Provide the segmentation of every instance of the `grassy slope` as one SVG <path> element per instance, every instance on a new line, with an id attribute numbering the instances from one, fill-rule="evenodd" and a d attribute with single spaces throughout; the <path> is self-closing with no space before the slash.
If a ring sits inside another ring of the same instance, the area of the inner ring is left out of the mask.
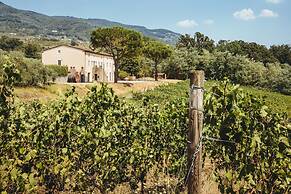
<path id="1" fill-rule="evenodd" d="M 165 103 L 169 98 L 175 97 L 179 98 L 183 96 L 186 97 L 188 93 L 189 83 L 188 81 L 184 81 L 176 84 L 165 85 L 164 82 L 150 82 L 134 84 L 109 84 L 109 87 L 112 87 L 115 92 L 120 96 L 127 97 L 131 97 L 132 93 L 140 92 L 144 92 L 142 96 L 148 96 L 152 102 L 156 103 L 161 104 Z M 24 101 L 29 101 L 37 99 L 42 102 L 46 102 L 49 100 L 55 99 L 64 94 L 67 90 L 71 88 L 71 85 L 65 84 L 54 84 L 42 88 L 36 87 L 15 88 L 15 94 L 19 100 Z M 241 88 L 245 91 L 256 96 L 264 97 L 267 105 L 272 108 L 277 112 L 287 112 L 289 117 L 291 117 L 291 96 L 283 95 L 279 93 L 269 91 L 255 88 L 242 86 Z M 84 96 L 94 84 L 74 84 L 76 91 L 80 97 Z M 206 89 L 210 88 L 213 85 L 218 82 L 211 81 L 207 81 L 205 85 Z M 133 102 L 140 101 L 137 99 L 132 99 Z M 100 87 L 100 84 L 97 84 L 97 87 Z M 138 94 L 133 96 L 139 96 Z"/>
<path id="2" fill-rule="evenodd" d="M 134 101 L 132 102 L 141 100 L 141 97 L 146 96 L 150 98 L 153 103 L 162 104 L 168 101 L 169 98 L 178 97 L 176 98 L 182 97 L 186 97 L 188 94 L 189 87 L 189 83 L 188 81 L 184 81 L 179 83 L 175 85 L 161 86 L 152 90 L 146 92 L 142 95 L 137 94 L 136 96 L 135 94 L 136 99 L 132 100 Z M 259 89 L 251 87 L 242 86 L 241 89 L 252 95 L 261 97 L 265 99 L 266 105 L 273 109 L 274 109 L 275 112 L 287 112 L 288 116 L 291 117 L 291 96 L 284 95 L 279 93 L 273 92 L 267 90 Z M 218 82 L 212 81 L 206 81 L 205 86 L 206 90 L 210 88 L 212 86 Z"/>
<path id="3" fill-rule="evenodd" d="M 17 87 L 14 89 L 14 93 L 18 100 L 22 101 L 27 102 L 34 100 L 39 100 L 42 102 L 46 102 L 50 100 L 56 99 L 65 94 L 73 85 L 76 89 L 76 91 L 80 97 L 84 96 L 90 89 L 90 88 L 94 86 L 101 87 L 101 84 L 97 83 L 90 84 L 51 84 L 47 86 L 41 87 Z M 107 85 L 112 88 L 117 95 L 130 98 L 133 92 L 142 92 L 146 90 L 152 89 L 158 86 L 170 83 L 175 83 L 179 80 L 164 80 L 157 82 L 152 81 L 148 82 L 143 82 L 131 84 L 129 83 L 120 83 L 116 84 L 110 83 Z"/>

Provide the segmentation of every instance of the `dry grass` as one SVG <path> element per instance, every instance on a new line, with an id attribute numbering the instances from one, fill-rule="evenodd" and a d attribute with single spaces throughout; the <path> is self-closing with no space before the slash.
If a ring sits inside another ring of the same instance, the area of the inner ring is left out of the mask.
<path id="1" fill-rule="evenodd" d="M 184 188 L 184 191 L 179 191 L 181 190 L 176 186 L 180 183 L 178 179 L 174 177 L 168 176 L 166 172 L 160 172 L 158 168 L 159 167 L 153 167 L 148 173 L 146 177 L 145 188 L 145 193 L 164 193 L 171 194 L 173 193 L 186 194 L 187 192 L 186 188 Z M 220 194 L 217 183 L 214 181 L 213 172 L 213 166 L 210 162 L 210 160 L 206 159 L 202 174 L 202 194 Z M 118 194 L 122 193 L 124 194 L 128 194 L 132 193 L 132 192 L 128 183 L 124 183 L 116 187 L 114 191 L 109 193 L 112 194 Z M 141 186 L 139 183 L 139 188 L 133 193 L 141 193 Z"/>
<path id="2" fill-rule="evenodd" d="M 16 87 L 14 93 L 18 100 L 26 102 L 35 100 L 39 100 L 42 102 L 47 102 L 51 100 L 56 99 L 61 96 L 65 94 L 73 85 L 76 89 L 77 94 L 81 97 L 85 96 L 90 89 L 90 88 L 94 86 L 101 87 L 101 83 L 96 83 L 82 84 L 76 83 L 78 84 L 52 84 L 47 86 L 41 87 Z M 112 88 L 117 95 L 125 97 L 130 97 L 132 92 L 141 91 L 145 91 L 149 89 L 152 89 L 160 85 L 171 83 L 177 83 L 179 80 L 163 80 L 158 82 L 150 81 L 145 82 L 123 83 L 119 83 L 115 84 L 113 83 L 109 83 L 108 86 Z"/>

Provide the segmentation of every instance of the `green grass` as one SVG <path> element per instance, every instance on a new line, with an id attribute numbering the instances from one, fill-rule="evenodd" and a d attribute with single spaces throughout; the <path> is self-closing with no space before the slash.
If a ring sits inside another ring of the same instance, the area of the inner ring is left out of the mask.
<path id="1" fill-rule="evenodd" d="M 151 102 L 158 104 L 163 104 L 170 99 L 175 98 L 188 98 L 189 88 L 189 81 L 182 81 L 175 84 L 162 85 L 155 88 L 156 89 L 149 90 L 143 93 L 139 92 L 134 92 L 131 98 L 127 100 L 138 105 L 141 104 L 142 98 L 146 97 L 150 99 Z M 50 100 L 56 99 L 63 95 L 72 87 L 70 85 L 62 84 L 52 84 L 43 88 L 37 87 L 21 87 L 15 88 L 15 94 L 17 98 L 21 101 L 30 101 L 36 99 L 40 100 L 42 102 L 46 102 Z M 260 97 L 265 99 L 266 105 L 274 110 L 274 112 L 280 112 L 278 113 L 286 112 L 291 119 L 291 96 L 285 95 L 278 93 L 252 87 L 240 86 L 244 91 L 255 96 Z M 81 97 L 85 95 L 89 90 L 92 85 L 75 85 L 77 93 Z M 206 81 L 205 86 L 206 90 L 219 82 L 213 81 Z M 111 85 L 116 90 L 117 94 L 123 96 L 117 91 L 121 90 L 125 90 L 126 88 L 120 86 Z M 130 92 L 128 87 L 129 94 Z"/>
<path id="2" fill-rule="evenodd" d="M 176 84 L 172 84 L 160 86 L 152 90 L 147 91 L 144 93 L 134 93 L 131 102 L 138 104 L 140 104 L 143 98 L 148 98 L 151 102 L 159 104 L 165 104 L 169 99 L 176 98 L 182 98 L 188 96 L 189 86 L 189 81 L 183 81 Z M 281 94 L 276 92 L 272 92 L 267 90 L 255 88 L 253 87 L 241 86 L 241 89 L 246 92 L 257 97 L 263 98 L 265 101 L 267 106 L 271 108 L 276 112 L 281 113 L 286 112 L 291 119 L 291 96 Z M 219 83 L 216 81 L 206 81 L 205 86 L 206 90 L 210 89 L 213 85 Z"/>
<path id="3" fill-rule="evenodd" d="M 242 86 L 242 89 L 248 93 L 254 95 L 254 96 L 258 96 L 265 99 L 266 105 L 271 108 L 276 112 L 283 113 L 281 112 L 285 112 L 287 113 L 289 118 L 291 118 L 291 96 L 280 94 L 282 93 L 273 92 L 263 89 L 258 89 L 251 87 Z"/>

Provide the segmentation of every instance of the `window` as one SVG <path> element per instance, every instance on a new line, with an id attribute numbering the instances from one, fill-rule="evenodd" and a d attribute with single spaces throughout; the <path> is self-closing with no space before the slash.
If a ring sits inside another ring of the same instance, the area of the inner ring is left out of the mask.
<path id="1" fill-rule="evenodd" d="M 61 53 L 61 50 L 58 50 L 58 53 Z"/>
<path id="2" fill-rule="evenodd" d="M 62 61 L 60 60 L 58 60 L 58 65 L 62 65 Z"/>

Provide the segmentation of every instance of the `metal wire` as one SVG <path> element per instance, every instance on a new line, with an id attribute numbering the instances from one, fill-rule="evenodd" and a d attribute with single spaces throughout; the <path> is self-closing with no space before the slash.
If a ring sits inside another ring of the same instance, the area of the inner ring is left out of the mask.
<path id="1" fill-rule="evenodd" d="M 230 143 L 237 144 L 236 142 L 232 141 L 219 139 L 215 138 L 207 137 L 203 136 L 203 139 L 212 140 L 210 141 L 224 142 Z"/>
<path id="2" fill-rule="evenodd" d="M 195 159 L 197 155 L 200 151 L 200 150 L 202 143 L 202 137 L 200 137 L 199 142 L 196 147 L 192 157 L 191 164 L 188 170 L 187 176 L 186 176 L 184 185 L 185 185 L 187 184 L 191 173 L 193 173 L 194 168 L 193 170 L 193 168 L 195 160 Z"/>
<path id="3" fill-rule="evenodd" d="M 195 110 L 199 112 L 202 112 L 203 114 L 204 110 L 205 109 L 199 109 L 192 107 L 190 107 L 191 110 Z"/>
<path id="4" fill-rule="evenodd" d="M 197 86 L 193 84 L 191 86 L 191 91 L 195 90 L 199 90 L 206 91 L 203 87 Z"/>
<path id="5" fill-rule="evenodd" d="M 188 183 L 191 172 L 192 174 L 194 170 L 193 165 L 194 167 L 194 164 L 197 154 L 200 152 L 200 149 L 202 145 L 202 139 L 206 139 L 211 141 L 224 142 L 236 144 L 236 142 L 214 138 L 209 137 L 205 136 L 201 136 L 199 142 L 196 147 L 192 157 L 191 164 L 188 170 L 184 185 L 186 185 Z M 193 142 L 187 141 L 188 145 L 189 144 Z"/>

